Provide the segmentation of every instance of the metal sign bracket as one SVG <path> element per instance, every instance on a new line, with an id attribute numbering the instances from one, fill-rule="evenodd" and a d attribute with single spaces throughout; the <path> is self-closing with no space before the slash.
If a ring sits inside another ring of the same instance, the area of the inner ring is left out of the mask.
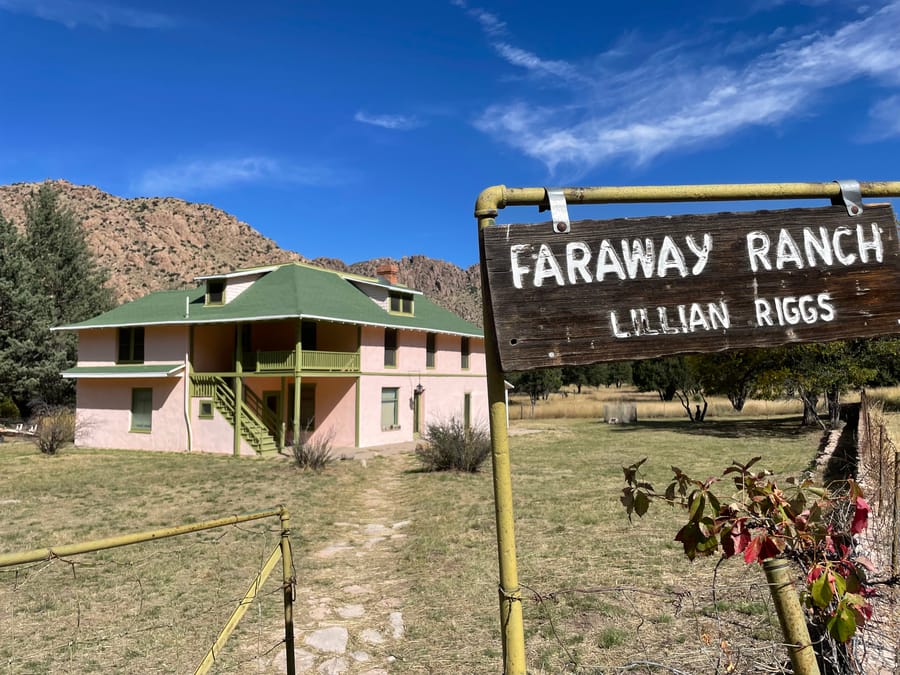
<path id="1" fill-rule="evenodd" d="M 852 217 L 860 215 L 863 211 L 863 207 L 860 182 L 851 179 L 847 180 L 834 180 L 840 187 L 840 195 L 833 198 L 832 203 L 839 206 L 843 205 L 847 208 L 848 215 Z"/>
<path id="2" fill-rule="evenodd" d="M 552 227 L 552 231 L 558 234 L 562 234 L 570 232 L 571 227 L 564 190 L 561 188 L 546 188 L 547 196 L 551 213 Z"/>

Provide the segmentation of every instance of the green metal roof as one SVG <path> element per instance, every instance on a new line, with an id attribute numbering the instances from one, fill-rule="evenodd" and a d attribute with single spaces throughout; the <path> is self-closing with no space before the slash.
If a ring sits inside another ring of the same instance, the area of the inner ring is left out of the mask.
<path id="1" fill-rule="evenodd" d="M 205 287 L 188 290 L 156 292 L 79 323 L 58 327 L 59 331 L 110 327 L 245 322 L 290 318 L 302 318 L 358 324 L 413 329 L 478 337 L 484 335 L 480 328 L 432 302 L 425 295 L 415 294 L 413 315 L 391 314 L 371 300 L 353 281 L 371 284 L 374 280 L 297 263 L 290 263 L 276 267 L 254 282 L 242 293 L 227 304 L 205 306 Z M 384 285 L 386 290 L 414 291 L 400 287 Z"/>
<path id="2" fill-rule="evenodd" d="M 157 364 L 153 365 L 135 364 L 108 366 L 77 366 L 63 371 L 62 376 L 69 379 L 88 378 L 101 378 L 105 379 L 118 377 L 127 378 L 150 378 L 169 377 L 179 374 L 184 368 L 184 363 L 175 363 L 173 364 Z"/>

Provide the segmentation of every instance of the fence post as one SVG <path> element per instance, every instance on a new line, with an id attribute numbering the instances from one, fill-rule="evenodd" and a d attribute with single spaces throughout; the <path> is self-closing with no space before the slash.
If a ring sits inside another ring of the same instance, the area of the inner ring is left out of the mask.
<path id="1" fill-rule="evenodd" d="M 293 613 L 294 583 L 292 554 L 289 536 L 290 532 L 290 516 L 286 508 L 282 505 L 280 514 L 281 524 L 281 549 L 283 584 L 285 634 L 286 664 L 287 675 L 295 675 L 295 653 L 294 646 Z"/>
<path id="2" fill-rule="evenodd" d="M 763 562 L 763 567 L 789 653 L 795 675 L 820 675 L 820 672 L 794 582 L 786 560 L 776 559 L 768 559 Z"/>

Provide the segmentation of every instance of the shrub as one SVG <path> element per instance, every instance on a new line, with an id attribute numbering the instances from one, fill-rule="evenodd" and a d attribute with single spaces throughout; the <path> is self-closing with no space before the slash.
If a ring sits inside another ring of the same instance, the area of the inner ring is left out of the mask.
<path id="1" fill-rule="evenodd" d="M 19 409 L 13 401 L 9 398 L 4 396 L 5 397 L 0 397 L 0 419 L 15 420 L 20 418 L 20 413 Z"/>
<path id="2" fill-rule="evenodd" d="M 424 438 L 426 442 L 416 447 L 415 454 L 427 471 L 436 471 L 455 470 L 473 473 L 478 471 L 491 452 L 490 434 L 482 427 L 467 427 L 458 419 L 453 417 L 448 420 L 428 424 Z"/>
<path id="3" fill-rule="evenodd" d="M 299 468 L 317 470 L 322 469 L 335 459 L 332 450 L 332 445 L 334 433 L 330 432 L 326 434 L 315 437 L 308 433 L 302 434 L 301 441 L 292 446 L 293 457 L 296 464 Z"/>
<path id="4" fill-rule="evenodd" d="M 63 445 L 74 441 L 76 427 L 75 416 L 72 410 L 65 407 L 46 408 L 37 415 L 35 424 L 36 428 L 33 440 L 43 454 L 56 455 Z"/>

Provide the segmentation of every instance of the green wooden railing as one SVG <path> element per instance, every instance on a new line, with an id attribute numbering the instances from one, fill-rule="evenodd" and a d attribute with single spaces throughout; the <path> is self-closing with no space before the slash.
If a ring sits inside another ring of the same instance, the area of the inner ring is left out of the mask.
<path id="1" fill-rule="evenodd" d="M 323 351 L 319 350 L 301 351 L 301 372 L 359 372 L 360 366 L 360 357 L 358 352 Z M 247 372 L 276 372 L 293 371 L 295 364 L 295 353 L 292 349 L 281 351 L 264 351 L 248 352 L 243 355 L 242 362 L 243 369 Z"/>

